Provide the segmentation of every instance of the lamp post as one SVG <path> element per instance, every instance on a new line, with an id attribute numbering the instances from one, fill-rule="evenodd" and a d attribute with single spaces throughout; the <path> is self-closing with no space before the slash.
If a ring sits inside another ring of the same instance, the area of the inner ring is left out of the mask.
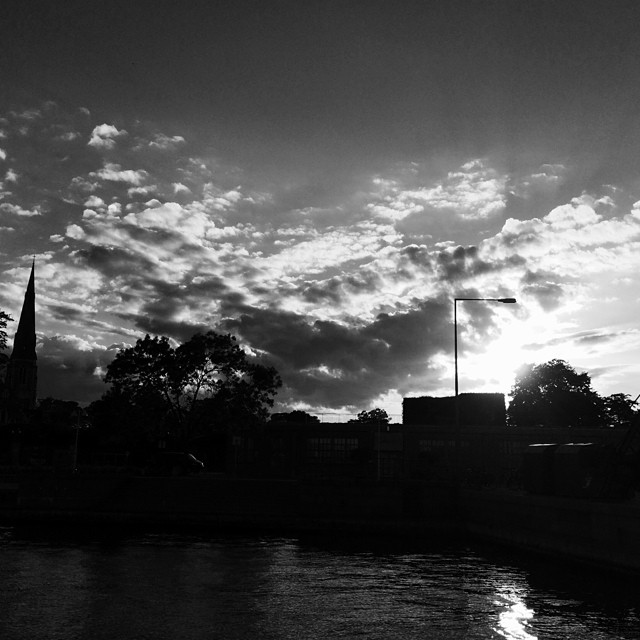
<path id="1" fill-rule="evenodd" d="M 458 343 L 457 320 L 457 303 L 460 301 L 472 301 L 495 302 L 506 304 L 512 304 L 516 303 L 516 298 L 478 298 L 463 297 L 459 298 L 454 298 L 454 366 L 455 388 L 455 438 L 456 460 L 456 473 L 458 484 L 461 478 L 460 467 L 460 427 L 459 387 L 458 370 Z"/>

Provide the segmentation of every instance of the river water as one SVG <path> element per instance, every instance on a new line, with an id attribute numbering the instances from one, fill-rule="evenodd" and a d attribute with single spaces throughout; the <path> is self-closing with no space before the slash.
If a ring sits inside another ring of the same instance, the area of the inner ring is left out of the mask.
<path id="1" fill-rule="evenodd" d="M 382 543 L 378 540 L 356 539 L 245 537 L 202 534 L 98 531 L 88 532 L 21 530 L 0 527 L 0 636 L 1 640 L 134 639 L 293 639 L 298 640 L 340 638 L 385 639 L 485 639 L 489 638 L 570 640 L 640 639 L 640 590 L 635 582 L 506 551 L 455 542 Z"/>

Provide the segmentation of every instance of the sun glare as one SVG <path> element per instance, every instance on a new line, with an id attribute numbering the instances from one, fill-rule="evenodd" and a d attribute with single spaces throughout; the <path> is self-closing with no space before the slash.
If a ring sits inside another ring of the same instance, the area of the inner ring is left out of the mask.
<path id="1" fill-rule="evenodd" d="M 486 348 L 479 352 L 467 354 L 459 359 L 460 392 L 470 391 L 499 392 L 508 394 L 513 385 L 517 369 L 532 356 L 522 346 L 522 335 L 515 330 L 506 330 L 499 338 L 488 344 Z M 463 389 L 464 381 L 473 388 Z"/>
<path id="2" fill-rule="evenodd" d="M 498 324 L 494 339 L 479 349 L 468 343 L 472 338 L 465 336 L 463 331 L 459 331 L 459 350 L 458 359 L 460 386 L 460 392 L 495 392 L 504 393 L 506 397 L 512 389 L 517 371 L 523 364 L 540 361 L 546 355 L 542 346 L 548 341 L 548 318 L 530 313 L 526 318 L 518 318 L 515 314 L 502 312 L 496 319 Z"/>

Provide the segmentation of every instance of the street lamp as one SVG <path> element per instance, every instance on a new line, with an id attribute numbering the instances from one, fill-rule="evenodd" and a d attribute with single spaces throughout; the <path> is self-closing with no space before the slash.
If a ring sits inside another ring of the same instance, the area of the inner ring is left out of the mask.
<path id="1" fill-rule="evenodd" d="M 454 362 L 455 384 L 455 432 L 456 454 L 456 473 L 459 482 L 460 480 L 460 419 L 459 396 L 458 363 L 458 344 L 457 321 L 457 303 L 460 301 L 473 301 L 496 302 L 506 304 L 511 304 L 516 303 L 516 299 L 511 297 L 507 298 L 478 298 L 462 297 L 460 298 L 454 298 Z"/>

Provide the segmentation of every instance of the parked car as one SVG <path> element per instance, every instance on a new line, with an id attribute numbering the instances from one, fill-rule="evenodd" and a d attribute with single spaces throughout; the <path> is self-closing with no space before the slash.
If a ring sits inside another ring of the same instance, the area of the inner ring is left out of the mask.
<path id="1" fill-rule="evenodd" d="M 146 470 L 146 475 L 175 476 L 183 476 L 197 474 L 201 472 L 204 468 L 204 463 L 191 454 L 186 452 L 162 452 L 157 454 L 148 466 Z"/>

